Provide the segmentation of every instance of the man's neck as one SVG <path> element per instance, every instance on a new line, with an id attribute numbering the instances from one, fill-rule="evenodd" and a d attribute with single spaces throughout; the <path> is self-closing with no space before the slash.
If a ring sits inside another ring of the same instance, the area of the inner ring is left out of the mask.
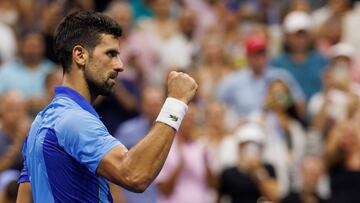
<path id="1" fill-rule="evenodd" d="M 84 75 L 78 75 L 83 73 L 79 72 L 74 74 L 74 70 L 72 73 L 68 73 L 64 74 L 64 76 L 62 84 L 64 86 L 66 86 L 76 91 L 82 96 L 90 103 L 94 103 L 92 102 L 96 100 L 97 95 L 93 95 L 90 91 L 88 85 L 85 80 L 83 76 Z"/>

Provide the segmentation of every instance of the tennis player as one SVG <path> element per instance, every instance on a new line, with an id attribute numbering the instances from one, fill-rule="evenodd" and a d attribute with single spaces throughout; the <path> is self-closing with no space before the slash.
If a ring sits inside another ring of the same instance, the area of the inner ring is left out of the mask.
<path id="1" fill-rule="evenodd" d="M 62 64 L 64 75 L 62 86 L 55 87 L 55 96 L 51 103 L 38 114 L 33 123 L 23 146 L 24 168 L 19 179 L 20 184 L 17 202 L 25 202 L 32 198 L 37 203 L 62 202 L 66 203 L 81 202 L 112 202 L 107 180 L 135 192 L 143 192 L 156 177 L 164 164 L 174 137 L 186 112 L 188 103 L 193 97 L 197 88 L 196 82 L 189 76 L 183 73 L 171 72 L 168 78 L 168 96 L 153 126 L 143 140 L 130 150 L 125 147 L 118 141 L 111 136 L 91 104 L 98 95 L 109 95 L 119 72 L 123 71 L 120 57 L 119 38 L 121 34 L 121 28 L 110 18 L 96 12 L 80 11 L 66 16 L 57 29 L 55 37 L 55 53 Z M 28 198 L 27 191 L 32 191 L 32 197 Z"/>

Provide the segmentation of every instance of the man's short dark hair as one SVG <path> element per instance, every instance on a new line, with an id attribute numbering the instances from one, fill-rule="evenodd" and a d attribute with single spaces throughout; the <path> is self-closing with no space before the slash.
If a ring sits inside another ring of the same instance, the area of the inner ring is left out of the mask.
<path id="1" fill-rule="evenodd" d="M 56 31 L 54 41 L 54 48 L 55 54 L 58 59 L 61 63 L 63 67 L 64 73 L 69 72 L 70 66 L 72 62 L 72 50 L 74 46 L 78 45 L 82 46 L 91 52 L 94 48 L 101 40 L 101 34 L 109 34 L 115 37 L 120 37 L 122 32 L 120 26 L 113 20 L 109 17 L 99 13 L 91 11 L 77 11 L 65 17 L 59 25 Z"/>

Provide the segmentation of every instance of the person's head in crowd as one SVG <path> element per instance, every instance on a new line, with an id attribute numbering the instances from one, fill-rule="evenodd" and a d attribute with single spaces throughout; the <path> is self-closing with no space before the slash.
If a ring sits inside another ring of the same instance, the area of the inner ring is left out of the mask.
<path id="1" fill-rule="evenodd" d="M 338 64 L 342 64 L 345 66 L 350 68 L 353 64 L 355 56 L 356 51 L 355 48 L 350 44 L 341 42 L 332 46 L 330 52 L 331 50 L 331 61 Z"/>
<path id="2" fill-rule="evenodd" d="M 336 15 L 334 15 L 325 21 L 323 25 L 321 25 L 319 29 L 317 34 L 319 38 L 326 40 L 326 42 L 332 45 L 339 43 L 342 38 L 343 32 L 343 21 L 341 17 Z"/>
<path id="3" fill-rule="evenodd" d="M 307 53 L 313 48 L 312 31 L 312 22 L 311 17 L 307 13 L 300 11 L 295 11 L 290 13 L 285 17 L 283 25 L 283 29 L 285 34 L 284 51 L 291 53 L 289 54 L 298 53 Z"/>
<path id="4" fill-rule="evenodd" d="M 302 177 L 301 186 L 302 190 L 307 193 L 311 193 L 315 194 L 316 192 L 319 180 L 323 174 L 324 172 L 324 164 L 321 158 L 314 156 L 308 155 L 303 158 L 303 159 L 301 163 L 301 179 Z"/>
<path id="5" fill-rule="evenodd" d="M 251 170 L 252 165 L 254 162 L 261 163 L 262 161 L 262 156 L 263 146 L 265 142 L 266 137 L 264 132 L 261 126 L 255 123 L 250 123 L 250 122 L 242 125 L 235 131 L 235 135 L 238 146 L 239 159 L 238 161 L 241 169 L 247 171 Z"/>
<path id="6" fill-rule="evenodd" d="M 61 84 L 62 80 L 62 76 L 63 76 L 60 68 L 56 68 L 48 74 L 45 79 L 45 88 L 47 95 L 48 98 L 51 99 L 55 96 L 54 87 Z"/>
<path id="7" fill-rule="evenodd" d="M 292 94 L 287 83 L 282 80 L 278 79 L 275 79 L 269 82 L 265 103 L 265 110 L 268 110 L 276 113 L 280 113 L 288 116 L 291 118 L 297 119 L 298 121 L 302 121 L 300 111 L 294 101 L 293 95 Z"/>
<path id="8" fill-rule="evenodd" d="M 352 8 L 352 4 L 351 0 L 328 0 L 327 3 L 328 8 L 329 8 L 334 15 L 340 15 L 345 14 L 343 13 L 347 11 Z"/>
<path id="9" fill-rule="evenodd" d="M 151 122 L 155 121 L 156 118 L 159 113 L 163 103 L 165 99 L 165 90 L 159 86 L 150 85 L 145 87 L 142 91 L 141 98 L 141 110 L 142 114 L 148 118 Z"/>
<path id="10" fill-rule="evenodd" d="M 170 17 L 171 13 L 171 1 L 169 0 L 152 0 L 151 3 L 151 7 L 154 12 L 155 16 L 160 19 L 168 19 Z"/>
<path id="11" fill-rule="evenodd" d="M 260 35 L 252 35 L 245 40 L 245 48 L 247 57 L 247 61 L 249 66 L 253 72 L 254 74 L 258 76 L 263 74 L 267 65 L 268 65 L 267 50 L 267 42 L 266 38 Z"/>
<path id="12" fill-rule="evenodd" d="M 83 0 L 68 0 L 64 2 L 64 7 L 67 12 L 68 10 L 68 13 L 72 13 L 80 10 L 89 11 L 93 11 L 95 8 L 95 1 Z"/>
<path id="13" fill-rule="evenodd" d="M 225 104 L 218 101 L 214 101 L 210 103 L 206 109 L 205 116 L 206 121 L 206 126 L 207 128 L 211 128 L 212 131 L 216 131 L 213 133 L 221 133 L 216 135 L 219 136 L 220 136 L 226 131 L 225 126 L 225 118 L 226 108 Z"/>
<path id="14" fill-rule="evenodd" d="M 336 89 L 345 91 L 349 91 L 351 80 L 351 69 L 355 52 L 355 49 L 351 45 L 344 43 L 339 43 L 331 47 L 330 54 L 331 54 L 330 63 L 325 70 L 324 75 L 323 81 L 324 79 L 324 84 L 325 90 Z"/>
<path id="15" fill-rule="evenodd" d="M 239 26 L 239 21 L 240 19 L 238 13 L 230 11 L 224 13 L 224 29 L 225 33 L 227 31 L 234 30 L 238 30 Z"/>
<path id="16" fill-rule="evenodd" d="M 34 31 L 32 32 L 27 32 L 22 35 L 20 39 L 19 48 L 19 53 L 22 60 L 24 64 L 28 67 L 32 68 L 37 66 L 43 60 L 44 56 L 45 46 L 43 37 L 40 32 Z"/>
<path id="17" fill-rule="evenodd" d="M 192 39 L 196 31 L 197 23 L 197 19 L 194 11 L 189 8 L 185 7 L 182 9 L 181 10 L 180 15 L 178 20 L 179 22 L 179 26 L 180 32 L 182 32 L 185 36 L 188 39 Z"/>
<path id="18" fill-rule="evenodd" d="M 8 0 L 4 0 L 0 1 L 0 22 L 1 22 L 8 25 L 13 27 L 14 26 L 17 24 L 21 16 L 18 5 L 17 7 L 17 3 L 16 1 Z"/>
<path id="19" fill-rule="evenodd" d="M 112 1 L 108 6 L 105 12 L 105 14 L 109 15 L 112 19 L 113 19 L 120 25 L 123 30 L 124 35 L 128 34 L 131 28 L 133 21 L 133 14 L 132 10 L 130 6 L 127 2 L 121 1 Z"/>
<path id="20" fill-rule="evenodd" d="M 224 64 L 226 63 L 226 59 L 223 47 L 221 45 L 221 41 L 219 38 L 210 36 L 211 37 L 207 37 L 203 44 L 202 49 L 204 64 L 207 65 L 215 65 Z"/>
<path id="21" fill-rule="evenodd" d="M 54 33 L 56 29 L 56 27 L 60 22 L 63 16 L 63 8 L 64 10 L 63 4 L 59 3 L 61 2 L 56 1 L 44 6 L 44 7 L 41 19 L 41 28 L 42 32 L 48 35 L 53 36 Z"/>
<path id="22" fill-rule="evenodd" d="M 287 112 L 290 107 L 293 106 L 294 102 L 290 91 L 289 88 L 285 82 L 281 80 L 275 80 L 271 81 L 268 87 L 267 95 L 266 100 L 266 109 L 271 110 L 275 112 Z"/>
<path id="23" fill-rule="evenodd" d="M 26 116 L 26 106 L 24 97 L 18 92 L 14 91 L 10 91 L 3 94 L 0 98 L 0 113 L 1 123 L 4 128 L 7 128 L 7 131 L 12 131 L 6 133 L 15 133 L 13 132 L 19 129 L 17 129 L 19 125 L 24 119 Z"/>

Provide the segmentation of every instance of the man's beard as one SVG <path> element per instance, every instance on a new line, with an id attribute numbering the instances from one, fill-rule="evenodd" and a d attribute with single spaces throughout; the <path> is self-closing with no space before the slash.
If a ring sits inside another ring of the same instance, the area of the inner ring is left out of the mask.
<path id="1" fill-rule="evenodd" d="M 91 77 L 89 77 L 86 73 L 85 75 L 85 79 L 87 83 L 89 90 L 91 93 L 91 94 L 96 96 L 100 95 L 105 96 L 109 96 L 112 92 L 112 88 L 113 86 L 108 85 L 106 80 L 103 82 L 97 81 Z"/>

